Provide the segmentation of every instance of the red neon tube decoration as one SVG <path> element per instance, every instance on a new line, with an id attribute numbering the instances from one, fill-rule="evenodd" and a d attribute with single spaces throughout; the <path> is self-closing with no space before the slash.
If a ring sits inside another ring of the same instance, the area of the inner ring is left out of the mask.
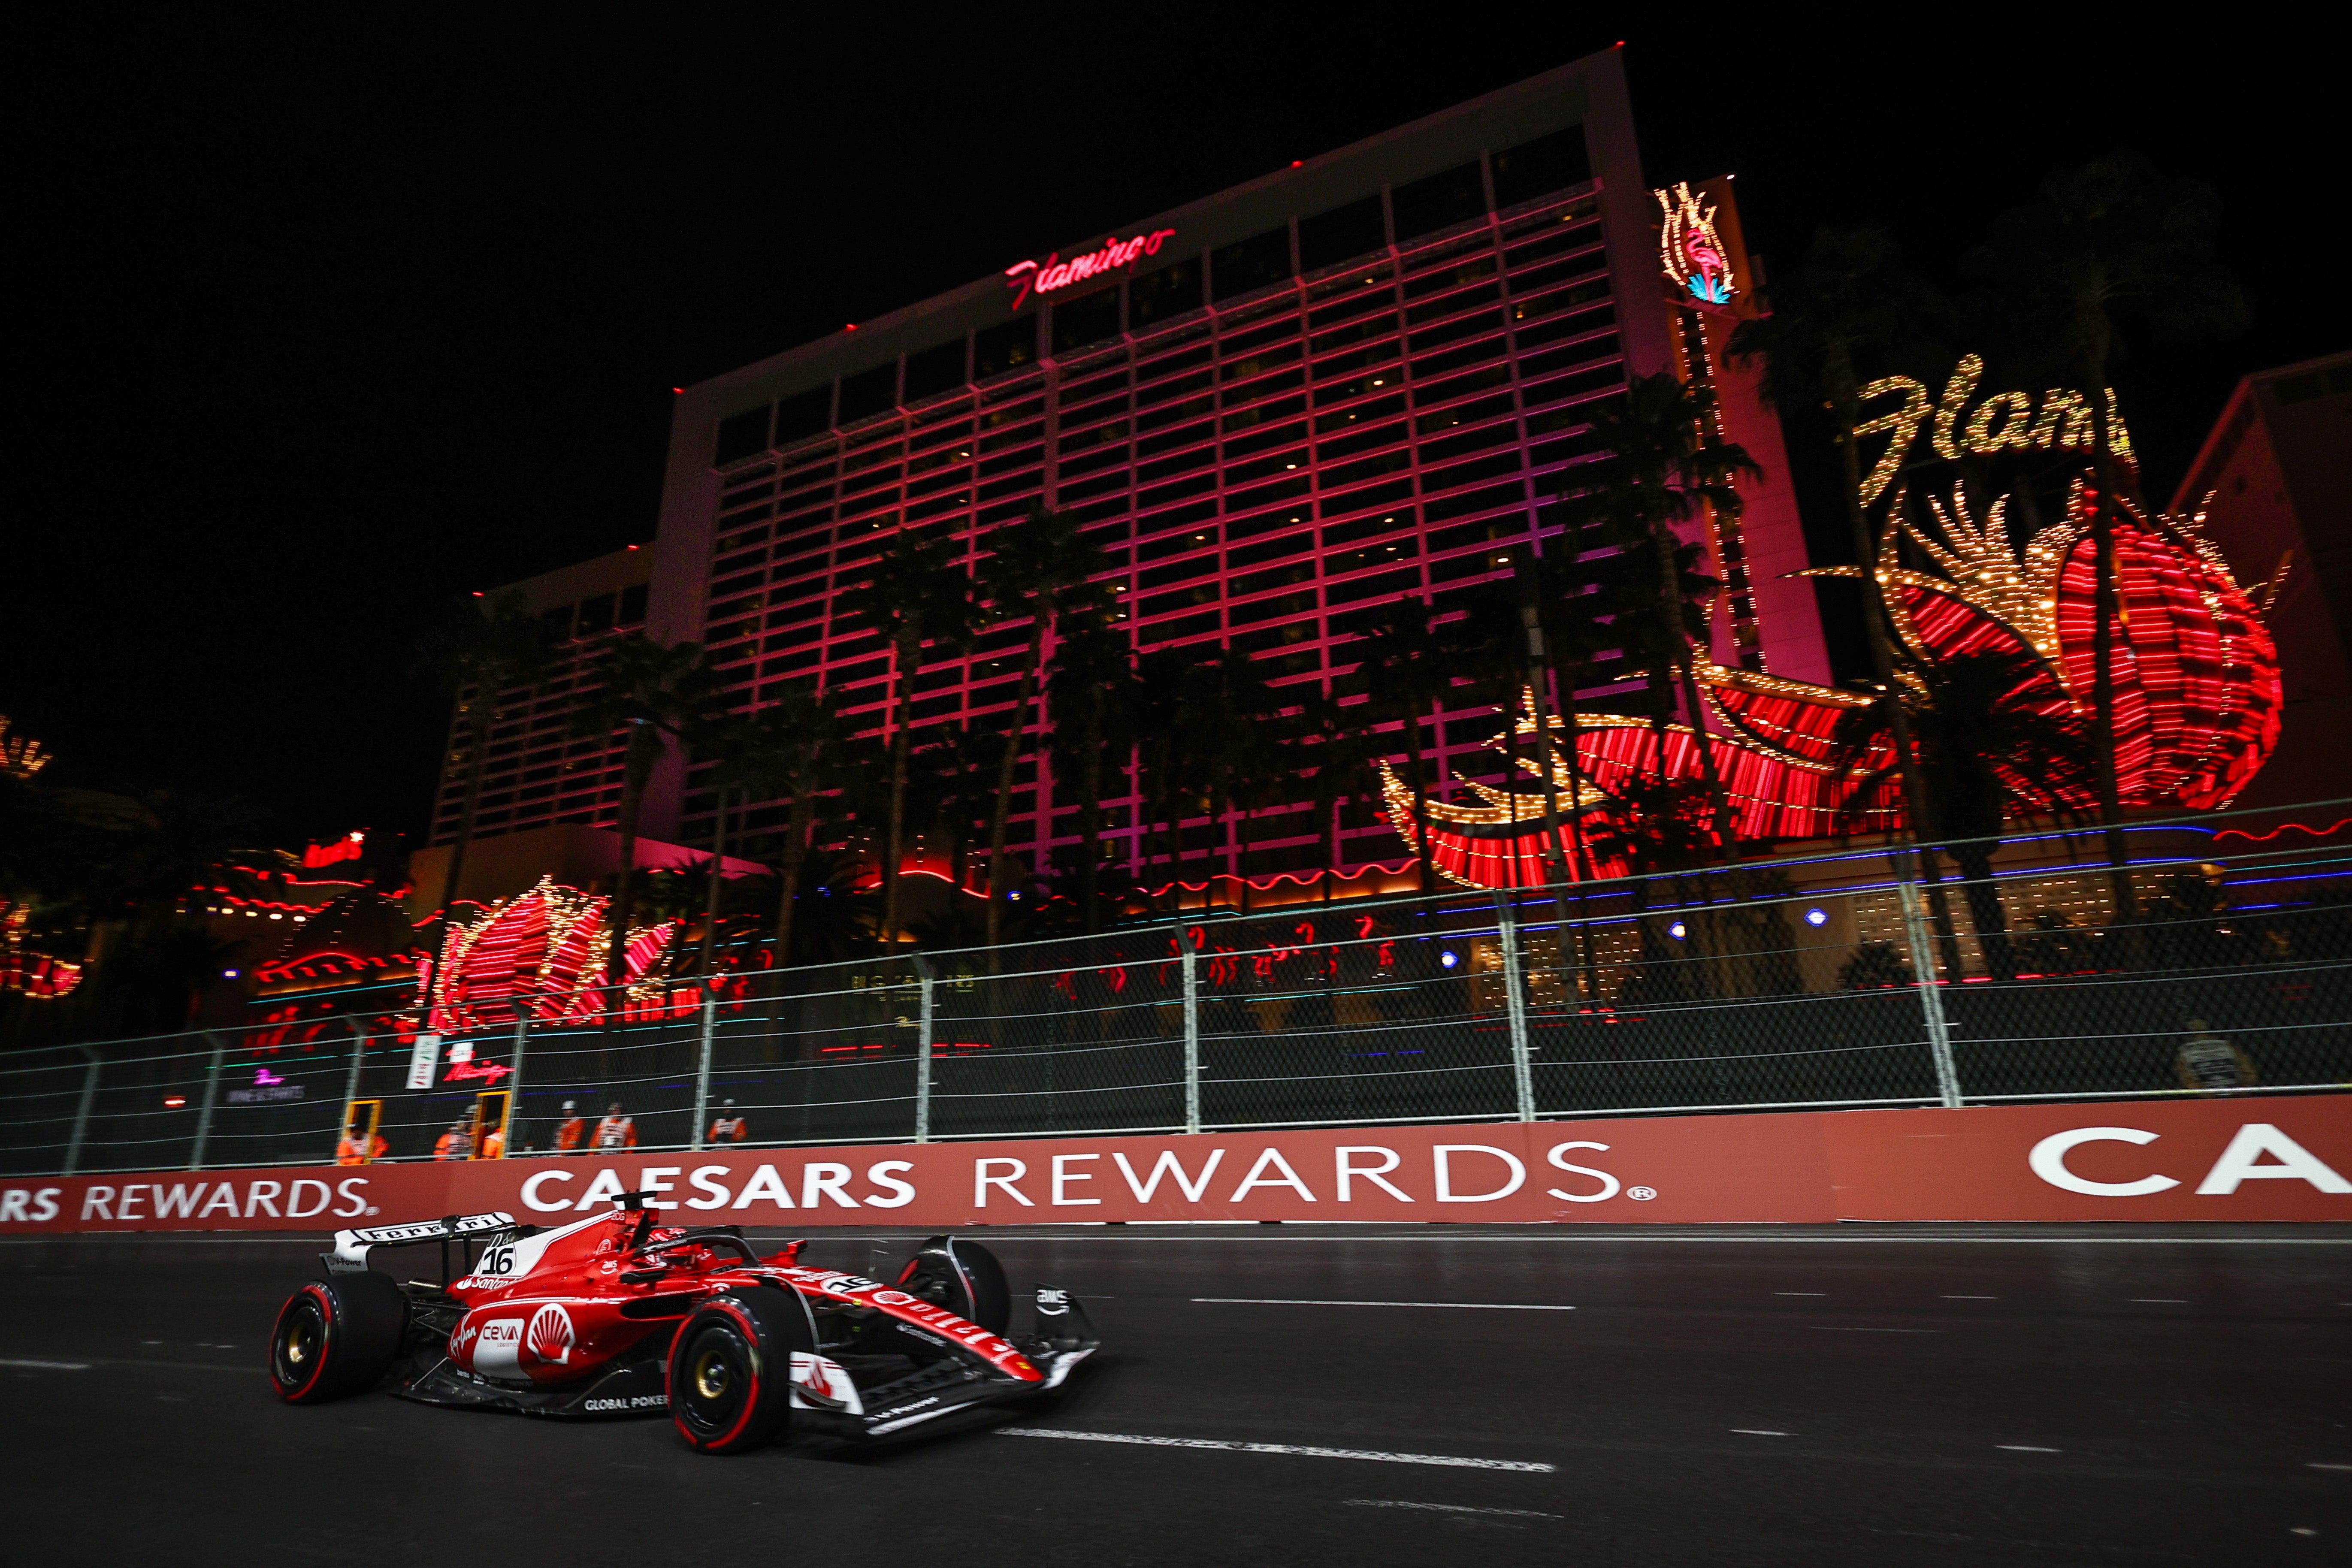
<path id="1" fill-rule="evenodd" d="M 1132 265 L 1139 257 L 1156 254 L 1165 240 L 1176 232 L 1172 229 L 1160 229 L 1122 239 L 1110 239 L 1101 247 L 1063 262 L 1055 251 L 1044 261 L 1024 260 L 1005 269 L 1006 284 L 1014 289 L 1013 308 L 1018 309 L 1032 290 L 1043 294 Z"/>

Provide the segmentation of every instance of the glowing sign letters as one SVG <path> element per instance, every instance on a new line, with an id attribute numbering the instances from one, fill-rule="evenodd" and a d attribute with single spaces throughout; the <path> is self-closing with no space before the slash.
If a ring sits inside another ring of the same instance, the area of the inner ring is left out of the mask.
<path id="1" fill-rule="evenodd" d="M 1110 239 L 1102 247 L 1064 261 L 1054 252 L 1043 263 L 1026 259 L 1004 270 L 1007 285 L 1014 289 L 1013 308 L 1018 309 L 1033 289 L 1041 295 L 1132 265 L 1139 258 L 1156 254 L 1165 240 L 1174 235 L 1173 229 L 1160 229 L 1122 239 Z"/>

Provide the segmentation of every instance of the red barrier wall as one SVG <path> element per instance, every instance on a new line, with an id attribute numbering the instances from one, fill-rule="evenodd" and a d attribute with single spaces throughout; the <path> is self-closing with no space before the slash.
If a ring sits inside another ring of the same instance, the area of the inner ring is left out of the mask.
<path id="1" fill-rule="evenodd" d="M 600 1207 L 623 1190 L 653 1189 L 687 1221 L 791 1226 L 1202 1219 L 1646 1223 L 1889 1221 L 2352 1221 L 2352 1094 L 2291 1098 L 1795 1113 L 720 1152 L 467 1163 L 32 1178 L 0 1183 L 0 1232 L 329 1229 L 497 1209 L 539 1222 Z"/>

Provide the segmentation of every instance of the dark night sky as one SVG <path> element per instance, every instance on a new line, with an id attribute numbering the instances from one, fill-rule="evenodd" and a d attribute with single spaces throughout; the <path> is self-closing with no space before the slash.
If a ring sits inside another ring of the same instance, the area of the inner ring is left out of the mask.
<path id="1" fill-rule="evenodd" d="M 2337 273 L 2334 138 L 2312 107 L 2335 93 L 2317 52 L 2287 37 L 2211 39 L 2016 30 L 1992 12 L 1933 7 L 1955 30 L 1931 37 L 1887 9 L 1776 30 L 1752 7 L 1705 35 L 1651 21 L 1664 7 L 1431 10 L 973 8 L 967 26 L 894 10 L 861 37 L 746 24 L 739 12 L 666 9 L 658 25 L 584 34 L 580 12 L 382 28 L 290 10 L 255 23 L 132 10 L 84 31 L 19 37 L 11 265 L 16 402 L 0 552 L 0 709 L 60 754 L 60 781 L 239 795 L 264 808 L 280 839 L 420 824 L 445 705 L 411 668 L 415 632 L 449 598 L 652 537 L 671 389 L 1165 207 L 1208 194 L 1626 39 L 1647 174 L 1655 182 L 1737 170 L 1751 246 L 1792 257 L 1821 221 L 1887 220 L 1934 272 L 2053 167 L 2126 145 L 2221 189 L 2231 263 L 2257 300 L 2253 328 L 2231 344 L 2135 360 L 2119 375 L 2155 493 L 2167 496 L 2238 374 L 2343 347 Z"/>

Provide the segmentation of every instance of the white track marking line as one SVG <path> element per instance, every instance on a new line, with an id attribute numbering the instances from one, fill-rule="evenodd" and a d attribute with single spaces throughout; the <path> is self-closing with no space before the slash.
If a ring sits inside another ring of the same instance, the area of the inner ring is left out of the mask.
<path id="1" fill-rule="evenodd" d="M 1804 1297 L 1825 1298 L 1828 1293 L 1822 1292 L 1797 1291 L 1775 1291 L 1772 1295 L 1783 1297 Z"/>
<path id="2" fill-rule="evenodd" d="M 998 1435 L 1146 1446 L 1324 1458 L 1538 1473 L 1556 1473 L 1557 1466 L 1547 1463 L 1361 1450 L 1318 1447 L 1035 1428 L 999 1427 Z"/>
<path id="3" fill-rule="evenodd" d="M 93 1363 L 24 1359 L 0 1359 L 0 1366 L 45 1370 L 89 1370 Z"/>
<path id="4" fill-rule="evenodd" d="M 1953 1295 L 1944 1295 L 1939 1299 L 1951 1300 L 2000 1300 L 1999 1296 L 1955 1294 Z"/>
<path id="5" fill-rule="evenodd" d="M 1941 1331 L 1923 1329 L 1841 1326 L 1811 1325 L 1814 1331 L 1840 1331 L 1911 1334 L 1938 1334 Z"/>
<path id="6" fill-rule="evenodd" d="M 2060 1453 L 2063 1450 L 2044 1447 L 2022 1445 L 1995 1445 L 1997 1448 L 2008 1451 L 2036 1453 Z"/>
<path id="7" fill-rule="evenodd" d="M 1438 1511 L 1480 1515 L 1493 1515 L 1517 1518 L 1537 1518 L 1558 1519 L 1563 1516 L 1536 1510 L 1497 1508 L 1485 1508 L 1408 1500 L 1345 1499 L 1346 1505 Z"/>
<path id="8" fill-rule="evenodd" d="M 1764 1429 L 1732 1428 L 1728 1430 L 1737 1435 L 1766 1436 L 1790 1436 L 1795 1435 L 1788 1432 Z"/>
<path id="9" fill-rule="evenodd" d="M 2187 1299 L 2128 1299 L 2133 1304 L 2189 1304 Z"/>
<path id="10" fill-rule="evenodd" d="M 2308 1462 L 2305 1468 L 2309 1468 L 2335 1471 L 2352 1471 L 2352 1464 L 2320 1462 Z"/>
<path id="11" fill-rule="evenodd" d="M 1190 1300 L 1196 1304 L 1262 1304 L 1464 1309 L 1470 1310 L 1574 1310 L 1579 1309 L 1570 1305 L 1427 1302 L 1420 1301 L 1337 1300 L 1286 1299 L 1197 1298 Z"/>

